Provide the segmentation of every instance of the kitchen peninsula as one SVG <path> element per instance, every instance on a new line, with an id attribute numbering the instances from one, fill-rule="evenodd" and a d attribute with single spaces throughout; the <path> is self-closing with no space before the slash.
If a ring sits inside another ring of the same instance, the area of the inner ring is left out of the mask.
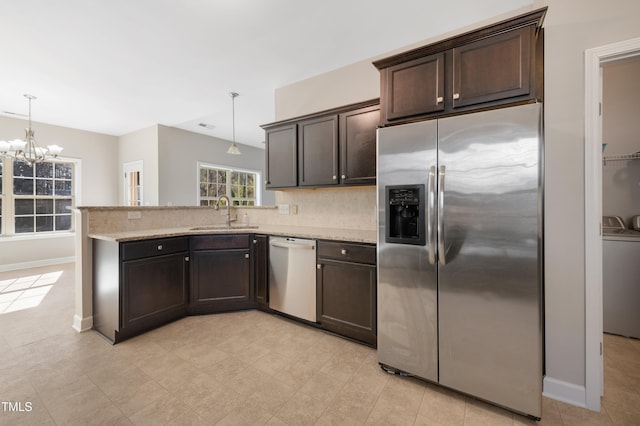
<path id="1" fill-rule="evenodd" d="M 360 246 L 375 249 L 376 233 L 371 221 L 361 221 L 357 226 L 370 225 L 362 229 L 334 228 L 308 225 L 319 221 L 310 219 L 306 224 L 298 218 L 297 225 L 286 225 L 291 218 L 279 214 L 276 207 L 231 208 L 233 218 L 242 218 L 246 212 L 251 224 L 243 226 L 239 220 L 226 225 L 226 212 L 207 207 L 80 207 L 75 209 L 77 266 L 76 309 L 73 326 L 78 332 L 94 328 L 114 343 L 189 314 L 202 314 L 254 308 L 266 309 L 267 273 L 266 265 L 268 236 L 286 236 L 308 238 L 350 244 L 349 248 Z M 358 327 L 355 338 L 375 345 L 375 311 L 367 315 L 368 336 Z M 224 289 L 219 290 L 202 287 L 198 282 L 208 282 L 210 277 L 225 277 Z M 371 282 L 368 305 L 375 307 L 375 256 L 369 274 Z M 338 248 L 336 252 L 349 261 L 346 250 Z M 211 269 L 213 264 L 222 265 L 217 269 Z M 125 284 L 128 278 L 134 286 Z M 339 333 L 343 324 L 337 324 Z M 348 328 L 351 321 L 344 321 Z"/>

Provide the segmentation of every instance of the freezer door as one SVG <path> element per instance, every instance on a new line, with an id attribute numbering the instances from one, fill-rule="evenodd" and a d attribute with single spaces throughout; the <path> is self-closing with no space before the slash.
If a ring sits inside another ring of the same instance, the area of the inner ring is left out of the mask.
<path id="1" fill-rule="evenodd" d="M 429 261 L 428 244 L 422 245 L 391 243 L 385 242 L 385 221 L 387 210 L 385 192 L 386 186 L 403 185 L 424 185 L 427 189 L 429 169 L 436 166 L 436 147 L 437 125 L 436 120 L 379 129 L 377 138 L 378 160 L 377 190 L 378 194 L 378 330 L 377 351 L 379 363 L 434 381 L 438 380 L 437 315 L 437 303 L 436 264 Z M 427 227 L 427 217 L 421 217 L 421 225 Z"/>
<path id="2" fill-rule="evenodd" d="M 541 107 L 539 103 L 443 119 L 439 123 L 439 165 L 445 167 L 442 178 L 444 198 L 438 201 L 444 208 L 442 219 L 444 259 L 439 265 L 439 341 L 440 383 L 444 385 L 529 415 L 541 417 L 542 369 L 542 277 L 541 258 L 542 242 Z"/>

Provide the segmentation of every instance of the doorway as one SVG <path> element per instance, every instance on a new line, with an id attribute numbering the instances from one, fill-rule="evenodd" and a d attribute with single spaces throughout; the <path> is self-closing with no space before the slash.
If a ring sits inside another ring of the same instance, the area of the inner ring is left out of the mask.
<path id="1" fill-rule="evenodd" d="M 640 55 L 640 38 L 638 38 L 587 50 L 585 54 L 585 338 L 586 375 L 585 380 L 586 408 L 600 411 L 600 399 L 604 392 L 602 347 L 603 339 L 603 257 L 601 227 L 602 213 L 602 162 L 603 158 L 602 147 L 603 142 L 601 106 L 603 89 L 602 80 L 602 66 L 606 63 Z"/>
<path id="2" fill-rule="evenodd" d="M 129 206 L 143 206 L 143 160 L 138 161 L 128 162 L 123 164 L 124 174 L 124 205 Z"/>

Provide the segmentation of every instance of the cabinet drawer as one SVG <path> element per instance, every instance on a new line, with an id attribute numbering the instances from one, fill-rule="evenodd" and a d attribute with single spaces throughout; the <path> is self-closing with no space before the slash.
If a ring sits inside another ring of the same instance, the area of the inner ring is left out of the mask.
<path id="1" fill-rule="evenodd" d="M 249 234 L 238 234 L 236 235 L 218 235 L 196 236 L 191 237 L 191 250 L 197 250 L 222 249 L 240 249 L 249 248 Z"/>
<path id="2" fill-rule="evenodd" d="M 166 238 L 132 242 L 126 242 L 121 244 L 121 257 L 123 261 L 138 259 L 148 257 L 188 251 L 189 243 L 188 237 L 179 237 L 175 238 Z"/>
<path id="3" fill-rule="evenodd" d="M 339 260 L 360 263 L 376 265 L 376 249 L 374 245 L 369 245 L 349 243 L 322 241 L 318 241 L 318 257 L 321 258 Z"/>

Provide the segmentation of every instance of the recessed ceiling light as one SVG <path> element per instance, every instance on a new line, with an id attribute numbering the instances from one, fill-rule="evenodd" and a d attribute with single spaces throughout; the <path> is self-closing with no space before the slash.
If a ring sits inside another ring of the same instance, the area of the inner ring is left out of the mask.
<path id="1" fill-rule="evenodd" d="M 203 123 L 202 122 L 198 124 L 198 126 L 203 127 L 209 129 L 213 129 L 217 126 L 211 124 Z"/>

